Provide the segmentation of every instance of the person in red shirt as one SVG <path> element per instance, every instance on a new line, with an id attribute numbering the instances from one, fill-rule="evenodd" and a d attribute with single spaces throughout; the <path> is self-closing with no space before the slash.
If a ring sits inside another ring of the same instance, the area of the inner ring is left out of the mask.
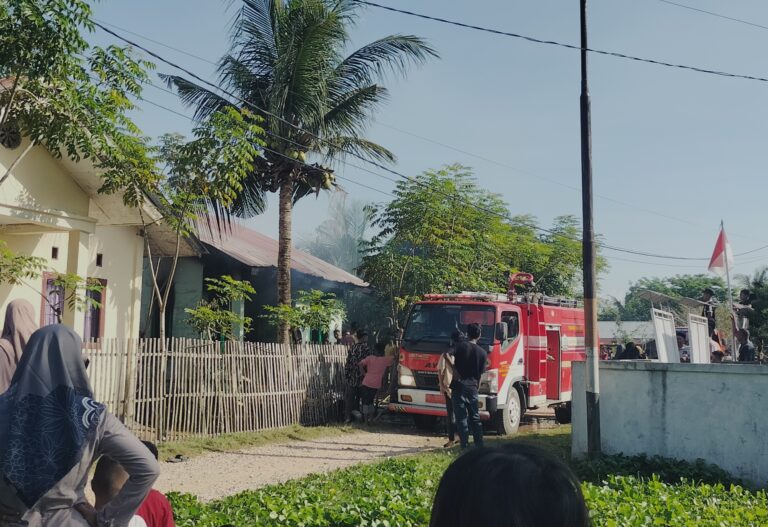
<path id="1" fill-rule="evenodd" d="M 149 527 L 175 527 L 173 512 L 171 505 L 167 498 L 162 493 L 152 488 L 146 498 L 137 511 L 136 515 L 141 517 Z M 143 441 L 144 445 L 150 450 L 156 459 L 158 458 L 158 451 L 156 446 L 152 443 L 148 441 Z"/>
<path id="2" fill-rule="evenodd" d="M 385 343 L 376 343 L 374 354 L 366 357 L 359 362 L 359 369 L 362 377 L 363 376 L 361 397 L 364 422 L 370 423 L 374 412 L 374 400 L 376 395 L 382 386 L 383 377 L 388 367 L 392 366 L 394 359 L 392 356 L 384 357 Z"/>

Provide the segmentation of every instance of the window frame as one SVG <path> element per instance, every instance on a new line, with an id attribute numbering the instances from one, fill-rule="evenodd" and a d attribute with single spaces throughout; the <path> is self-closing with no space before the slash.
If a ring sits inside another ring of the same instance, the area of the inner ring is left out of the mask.
<path id="1" fill-rule="evenodd" d="M 102 287 L 101 291 L 100 307 L 98 308 L 99 314 L 99 334 L 97 337 L 93 337 L 86 335 L 87 321 L 88 312 L 85 312 L 83 331 L 83 339 L 85 347 L 92 347 L 92 343 L 88 342 L 91 340 L 99 340 L 104 338 L 105 322 L 105 303 L 106 305 L 108 279 L 90 277 L 88 280 L 93 281 L 98 281 Z"/>
<path id="2" fill-rule="evenodd" d="M 62 274 L 55 272 L 49 272 L 47 271 L 42 273 L 42 286 L 40 320 L 40 327 L 47 326 L 47 314 L 49 309 L 53 309 L 50 305 L 48 300 L 49 296 L 48 284 L 49 280 L 55 280 Z M 65 300 L 66 292 L 64 290 L 61 299 L 62 313 L 66 309 Z M 58 323 L 55 320 L 53 324 Z"/>
<path id="3" fill-rule="evenodd" d="M 517 332 L 514 336 L 509 334 L 505 342 L 506 343 L 512 343 L 520 336 L 521 330 L 520 325 L 521 317 L 521 313 L 516 310 L 503 310 L 500 315 L 500 320 L 506 324 L 509 329 L 509 323 L 512 317 L 516 318 L 517 322 Z M 504 318 L 507 314 L 511 315 L 505 322 Z"/>

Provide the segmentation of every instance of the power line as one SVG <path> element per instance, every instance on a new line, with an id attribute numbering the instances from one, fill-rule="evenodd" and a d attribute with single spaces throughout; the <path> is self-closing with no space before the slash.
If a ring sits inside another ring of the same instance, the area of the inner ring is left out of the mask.
<path id="1" fill-rule="evenodd" d="M 194 123 L 200 123 L 195 118 L 143 97 L 142 96 L 141 100 L 153 106 L 186 119 Z M 338 175 L 335 175 L 335 177 L 367 189 L 384 195 L 391 198 L 391 193 L 382 190 L 359 182 L 355 180 Z M 260 147 L 264 150 L 307 166 L 310 166 L 305 163 L 303 163 L 266 147 Z M 155 85 L 151 84 L 149 85 L 153 86 Z"/>
<path id="2" fill-rule="evenodd" d="M 406 135 L 411 136 L 478 159 L 515 171 L 519 173 L 545 181 L 579 192 L 582 190 L 578 187 L 520 169 L 512 166 L 429 138 L 379 122 L 380 125 Z M 150 37 L 107 22 L 96 20 L 99 22 L 129 33 L 138 37 L 212 65 L 218 65 L 212 61 Z M 692 221 L 680 218 L 625 202 L 602 194 L 596 194 L 597 197 L 619 204 L 633 207 L 637 210 L 675 221 L 693 226 L 702 227 L 702 225 Z M 172 91 L 150 83 L 150 86 L 174 95 L 177 95 Z M 350 164 L 356 168 L 363 170 L 379 177 L 383 177 L 381 174 Z M 768 248 L 768 244 L 766 246 L 741 254 L 747 254 Z M 280 139 L 291 142 L 296 145 L 304 146 L 285 138 Z M 390 181 L 394 180 L 384 177 L 384 178 Z M 747 238 L 756 239 L 750 236 Z"/>
<path id="3" fill-rule="evenodd" d="M 521 174 L 536 178 L 577 192 L 581 192 L 580 187 L 572 185 L 523 170 L 500 161 L 476 154 L 454 146 L 378 121 L 378 125 L 447 149 L 517 172 Z M 700 228 L 702 233 L 704 228 L 702 224 L 689 220 L 669 215 L 661 212 L 646 208 L 640 207 L 636 204 L 627 202 L 602 194 L 596 193 L 595 196 L 607 201 L 626 206 L 630 206 L 634 210 L 658 216 L 666 219 L 675 221 Z M 756 238 L 750 236 L 748 238 L 755 240 Z M 749 252 L 755 252 L 761 249 L 757 249 Z M 766 246 L 762 248 L 768 248 L 768 244 Z M 733 235 L 738 236 L 735 232 Z"/>
<path id="4" fill-rule="evenodd" d="M 147 41 L 177 52 L 184 55 L 215 66 L 219 65 L 217 63 L 208 59 L 181 49 L 139 33 L 130 30 L 112 23 L 97 19 L 94 19 L 94 21 L 105 26 L 109 26 Z"/>
<path id="5" fill-rule="evenodd" d="M 521 34 L 479 26 L 392 7 L 365 0 L 354 0 L 356 3 L 419 18 L 497 35 L 520 39 L 534 43 L 543 44 L 581 51 L 581 46 L 555 41 L 542 39 Z M 768 78 L 741 74 L 737 74 L 694 66 L 672 63 L 615 52 L 591 48 L 585 48 L 588 52 L 596 54 L 662 66 L 718 76 L 764 82 L 768 82 Z"/>
<path id="6" fill-rule="evenodd" d="M 657 1 L 682 8 L 716 17 L 761 29 L 768 30 L 768 26 L 763 25 L 751 22 L 750 21 L 732 17 L 718 13 L 702 9 L 696 7 L 667 0 L 657 0 Z"/>
<path id="7" fill-rule="evenodd" d="M 629 259 L 616 256 L 604 256 L 606 259 L 619 261 L 671 268 L 697 269 L 700 266 L 668 264 Z M 192 117 L 145 98 L 141 98 L 142 101 L 161 109 L 189 120 L 194 123 L 200 122 Z M 390 197 L 391 193 L 364 184 L 354 180 L 337 175 L 338 178 L 362 187 Z M 264 147 L 263 149 L 274 154 L 309 167 L 307 164 L 296 160 L 274 150 Z M 363 168 L 349 164 L 352 166 L 376 174 Z M 153 84 L 149 85 L 161 89 L 163 89 Z M 387 178 L 390 181 L 396 182 L 397 181 Z M 171 90 L 162 90 L 169 92 Z"/>
<path id="8" fill-rule="evenodd" d="M 158 60 L 189 75 L 200 82 L 254 109 L 263 114 L 271 116 L 295 129 L 311 136 L 321 142 L 328 144 L 328 141 L 247 100 L 246 100 L 203 78 L 191 71 L 128 39 L 96 22 L 93 22 L 97 27 L 126 43 L 142 50 Z M 623 248 L 602 243 L 598 243 L 599 247 L 619 252 L 654 258 L 676 260 L 699 261 L 709 261 L 709 257 L 688 257 L 663 255 Z M 344 151 L 344 152 L 380 169 L 392 174 L 402 179 L 418 185 L 425 185 L 416 179 L 387 167 L 382 164 L 366 158 L 354 152 Z M 544 228 L 531 223 L 528 227 L 551 235 L 565 237 L 576 242 L 582 242 L 577 238 L 572 238 L 553 230 Z M 499 217 L 508 221 L 514 221 L 513 217 L 474 204 L 470 204 L 473 208 Z M 450 195 L 436 189 L 432 190 L 453 199 Z"/>

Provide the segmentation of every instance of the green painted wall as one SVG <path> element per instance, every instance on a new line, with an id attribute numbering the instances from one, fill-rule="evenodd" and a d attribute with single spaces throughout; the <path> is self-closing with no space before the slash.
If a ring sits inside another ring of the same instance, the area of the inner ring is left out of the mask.
<path id="1" fill-rule="evenodd" d="M 185 311 L 186 308 L 194 308 L 203 297 L 203 289 L 204 285 L 203 274 L 204 269 L 201 261 L 195 258 L 181 258 L 179 262 L 174 280 L 173 322 L 169 334 L 175 337 L 190 338 L 199 338 L 199 334 L 184 321 L 188 316 Z"/>

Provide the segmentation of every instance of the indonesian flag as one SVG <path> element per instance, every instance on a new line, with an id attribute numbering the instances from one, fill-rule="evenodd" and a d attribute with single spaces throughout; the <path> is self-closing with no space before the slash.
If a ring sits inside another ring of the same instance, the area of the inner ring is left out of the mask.
<path id="1" fill-rule="evenodd" d="M 709 265 L 708 270 L 722 276 L 726 276 L 726 265 L 729 271 L 733 269 L 734 261 L 733 253 L 725 232 L 722 226 Z"/>

